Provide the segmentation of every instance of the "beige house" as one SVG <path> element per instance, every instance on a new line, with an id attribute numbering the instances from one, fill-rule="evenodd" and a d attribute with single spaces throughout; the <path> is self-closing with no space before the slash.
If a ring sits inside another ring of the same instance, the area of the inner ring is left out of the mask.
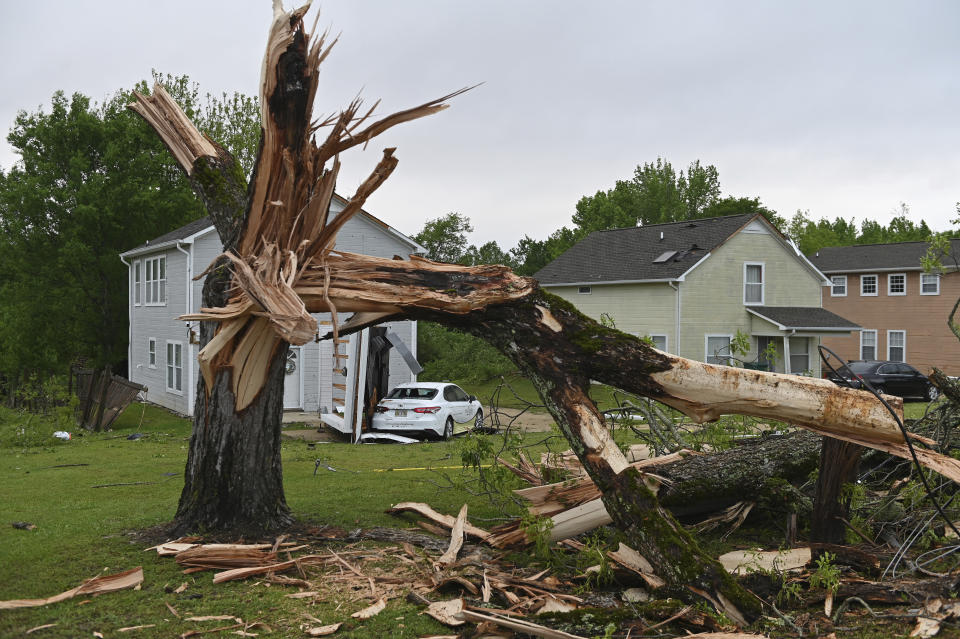
<path id="1" fill-rule="evenodd" d="M 829 280 L 778 230 L 760 214 L 731 216 L 594 232 L 534 275 L 545 289 L 570 301 L 584 313 L 600 321 L 612 321 L 618 330 L 652 338 L 658 349 L 688 358 L 714 363 L 752 366 L 780 372 L 821 375 L 817 347 L 825 336 L 846 335 L 860 331 L 858 325 L 822 308 L 822 293 Z M 731 353 L 731 344 L 738 332 L 748 336 L 750 348 L 747 354 Z M 765 353 L 777 353 L 771 362 Z"/>

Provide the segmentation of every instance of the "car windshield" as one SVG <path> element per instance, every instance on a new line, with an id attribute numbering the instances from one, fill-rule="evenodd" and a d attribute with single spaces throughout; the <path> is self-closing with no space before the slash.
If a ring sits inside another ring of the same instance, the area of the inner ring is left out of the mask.
<path id="1" fill-rule="evenodd" d="M 851 362 L 839 368 L 839 372 L 843 373 L 845 369 L 849 370 L 855 374 L 871 373 L 876 366 L 875 362 L 872 364 L 868 362 Z"/>
<path id="2" fill-rule="evenodd" d="M 432 399 L 437 393 L 437 389 L 431 388 L 403 387 L 396 387 L 387 395 L 386 399 L 424 399 L 422 400 Z"/>

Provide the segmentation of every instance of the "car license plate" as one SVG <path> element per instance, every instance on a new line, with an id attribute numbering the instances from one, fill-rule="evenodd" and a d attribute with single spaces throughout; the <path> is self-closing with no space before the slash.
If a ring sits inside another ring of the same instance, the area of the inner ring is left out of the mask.
<path id="1" fill-rule="evenodd" d="M 405 409 L 395 409 L 395 416 L 400 417 L 406 417 L 407 415 L 407 410 Z"/>

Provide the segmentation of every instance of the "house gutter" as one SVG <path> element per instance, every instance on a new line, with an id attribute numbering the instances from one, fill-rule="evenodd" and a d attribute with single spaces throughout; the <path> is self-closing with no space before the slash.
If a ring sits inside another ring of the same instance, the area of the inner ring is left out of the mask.
<path id="1" fill-rule="evenodd" d="M 128 351 L 128 370 L 127 379 L 132 381 L 132 345 L 133 325 L 132 320 L 133 304 L 131 298 L 132 285 L 131 280 L 132 274 L 132 264 L 126 260 L 122 254 L 119 257 L 122 263 L 126 265 L 128 269 Z"/>
<path id="2" fill-rule="evenodd" d="M 187 373 L 187 391 L 185 395 L 187 403 L 187 414 L 193 415 L 194 370 L 193 361 L 193 346 L 190 339 L 190 322 L 186 322 L 187 334 L 186 347 Z M 190 251 L 183 249 L 181 241 L 176 241 L 175 248 L 185 255 L 186 262 L 185 267 L 185 279 L 186 285 L 185 294 L 185 314 L 190 314 L 192 309 L 192 288 L 193 244 L 189 243 Z"/>
<path id="3" fill-rule="evenodd" d="M 675 282 L 668 282 L 669 286 L 676 291 L 675 325 L 675 337 L 674 354 L 680 356 L 680 338 L 681 316 L 681 297 L 679 285 L 679 281 Z"/>

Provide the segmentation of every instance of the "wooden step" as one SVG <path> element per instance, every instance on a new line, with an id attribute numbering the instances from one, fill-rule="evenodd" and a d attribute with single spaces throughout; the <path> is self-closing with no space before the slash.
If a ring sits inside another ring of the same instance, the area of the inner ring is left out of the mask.
<path id="1" fill-rule="evenodd" d="M 342 398 L 333 397 L 335 398 L 332 398 L 333 403 L 341 405 L 345 405 L 345 400 Z"/>
<path id="2" fill-rule="evenodd" d="M 336 338 L 332 341 L 337 344 L 345 344 L 350 343 L 351 340 L 348 338 Z"/>
<path id="3" fill-rule="evenodd" d="M 333 383 L 332 386 L 337 389 L 344 390 L 345 392 L 346 388 L 346 384 Z"/>
<path id="4" fill-rule="evenodd" d="M 337 353 L 333 355 L 336 358 L 343 359 L 347 359 L 350 357 L 346 354 L 341 354 Z"/>

